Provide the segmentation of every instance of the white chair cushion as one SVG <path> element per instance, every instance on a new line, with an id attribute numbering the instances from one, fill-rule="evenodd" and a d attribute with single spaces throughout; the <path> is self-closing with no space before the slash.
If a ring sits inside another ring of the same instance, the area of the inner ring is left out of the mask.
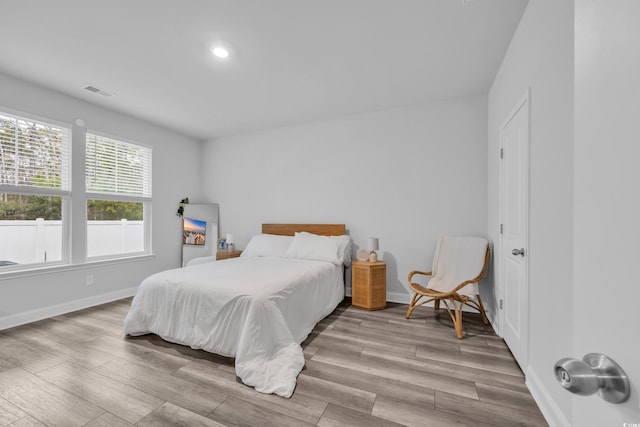
<path id="1" fill-rule="evenodd" d="M 488 243 L 486 239 L 475 237 L 462 237 L 444 236 L 439 239 L 434 256 L 432 270 L 432 277 L 427 284 L 427 288 L 441 292 L 448 292 L 465 281 L 476 278 L 483 270 Z M 463 287 L 458 293 L 470 296 L 478 295 L 479 291 L 477 282 Z"/>

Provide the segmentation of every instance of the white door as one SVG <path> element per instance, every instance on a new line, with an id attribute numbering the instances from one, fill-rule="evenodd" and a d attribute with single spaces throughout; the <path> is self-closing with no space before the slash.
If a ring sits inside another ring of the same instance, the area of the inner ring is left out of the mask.
<path id="1" fill-rule="evenodd" d="M 529 96 L 528 91 L 516 105 L 502 127 L 500 135 L 501 159 L 500 163 L 501 195 L 501 236 L 499 250 L 499 290 L 501 313 L 501 333 L 511 351 L 523 370 L 527 365 L 529 320 L 528 309 L 528 202 L 529 198 L 528 187 L 529 165 Z"/>
<path id="2" fill-rule="evenodd" d="M 640 142 L 638 128 L 640 113 L 640 42 L 640 3 L 636 0 L 575 0 L 576 21 L 575 83 L 574 196 L 573 354 L 557 356 L 581 359 L 587 352 L 603 353 L 617 362 L 628 375 L 631 385 L 631 396 L 625 403 L 610 404 L 597 396 L 573 396 L 571 426 L 640 426 L 640 166 Z"/>

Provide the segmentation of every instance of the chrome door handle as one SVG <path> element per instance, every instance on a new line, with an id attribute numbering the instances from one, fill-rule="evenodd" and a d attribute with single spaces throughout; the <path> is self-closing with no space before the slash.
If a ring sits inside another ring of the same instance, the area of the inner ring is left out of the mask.
<path id="1" fill-rule="evenodd" d="M 554 372 L 557 380 L 562 387 L 573 393 L 586 396 L 597 392 L 604 400 L 613 403 L 621 403 L 627 400 L 630 394 L 630 387 L 628 377 L 617 363 L 603 354 L 589 353 L 581 360 L 567 358 L 559 360 L 555 365 Z"/>
<path id="2" fill-rule="evenodd" d="M 525 252 L 524 248 L 519 248 L 521 249 L 513 249 L 512 252 L 513 255 L 516 256 L 520 255 L 520 256 L 524 257 Z"/>

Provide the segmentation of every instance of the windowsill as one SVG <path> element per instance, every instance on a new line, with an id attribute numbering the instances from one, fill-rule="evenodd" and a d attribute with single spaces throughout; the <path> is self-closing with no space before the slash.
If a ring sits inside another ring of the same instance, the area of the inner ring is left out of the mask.
<path id="1" fill-rule="evenodd" d="M 16 269 L 4 272 L 0 272 L 0 281 L 5 280 L 54 273 L 79 270 L 93 268 L 103 266 L 142 261 L 155 258 L 155 254 L 141 254 L 124 257 L 93 260 L 89 260 L 85 262 L 77 264 L 63 264 L 43 266 L 33 267 L 22 269 Z"/>

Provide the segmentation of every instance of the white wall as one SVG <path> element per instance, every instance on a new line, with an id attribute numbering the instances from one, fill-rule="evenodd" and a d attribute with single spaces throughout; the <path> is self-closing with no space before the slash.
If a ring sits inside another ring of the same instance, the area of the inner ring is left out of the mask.
<path id="1" fill-rule="evenodd" d="M 529 386 L 550 423 L 558 425 L 571 418 L 571 406 L 568 393 L 557 384 L 553 376 L 553 367 L 560 354 L 571 355 L 572 343 L 572 264 L 573 242 L 572 228 L 573 202 L 573 48 L 573 1 L 537 0 L 529 3 L 489 93 L 488 230 L 492 239 L 498 240 L 498 191 L 499 187 L 498 162 L 499 130 L 510 111 L 527 88 L 531 86 L 530 231 L 529 259 L 530 277 L 530 344 L 529 366 L 525 369 Z"/>
<path id="2" fill-rule="evenodd" d="M 182 222 L 175 214 L 180 200 L 188 195 L 193 203 L 200 201 L 200 168 L 194 160 L 200 156 L 201 143 L 192 139 L 143 121 L 83 102 L 5 75 L 0 75 L 0 109 L 4 107 L 71 124 L 77 118 L 82 118 L 91 130 L 153 146 L 153 162 L 152 245 L 155 256 L 151 259 L 57 272 L 9 279 L 0 277 L 0 329 L 9 326 L 75 308 L 130 294 L 143 278 L 152 273 L 180 265 Z M 86 274 L 93 274 L 95 283 L 92 287 L 84 285 Z M 3 246 L 11 242 L 0 242 Z"/>
<path id="3" fill-rule="evenodd" d="M 436 237 L 441 234 L 486 236 L 486 174 L 487 97 L 479 96 L 345 117 L 340 119 L 227 137 L 205 143 L 203 159 L 205 197 L 220 203 L 220 233 L 234 233 L 237 248 L 244 248 L 251 236 L 260 232 L 260 224 L 266 222 L 345 223 L 356 245 L 365 246 L 367 237 L 379 237 L 380 255 L 388 264 L 387 288 L 389 301 L 408 301 L 407 273 L 414 269 L 430 268 Z"/>

